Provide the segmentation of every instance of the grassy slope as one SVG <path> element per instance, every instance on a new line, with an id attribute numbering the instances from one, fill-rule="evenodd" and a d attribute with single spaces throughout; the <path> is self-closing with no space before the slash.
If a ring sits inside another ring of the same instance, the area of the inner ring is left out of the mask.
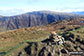
<path id="1" fill-rule="evenodd" d="M 10 53 L 10 51 L 15 49 L 21 45 L 22 45 L 22 44 L 19 44 L 23 42 L 24 42 L 23 44 L 25 44 L 25 42 L 26 42 L 31 41 L 40 41 L 46 38 L 49 34 L 49 32 L 44 30 L 37 29 L 34 27 L 30 28 L 27 28 L 16 30 L 5 32 L 0 33 L 0 51 L 1 53 L 4 52 Z M 37 28 L 38 28 L 38 27 L 37 26 Z M 23 45 L 24 46 L 26 45 Z"/>

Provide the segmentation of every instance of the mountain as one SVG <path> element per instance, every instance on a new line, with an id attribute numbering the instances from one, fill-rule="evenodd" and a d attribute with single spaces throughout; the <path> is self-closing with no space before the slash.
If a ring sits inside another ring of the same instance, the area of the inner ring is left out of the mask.
<path id="1" fill-rule="evenodd" d="M 84 15 L 84 11 L 80 11 L 82 12 L 71 12 L 74 14 Z"/>
<path id="2" fill-rule="evenodd" d="M 52 23 L 53 22 L 60 21 L 66 19 L 72 18 L 75 19 L 80 18 L 84 18 L 84 16 L 74 14 L 68 13 L 63 13 L 48 11 L 36 11 L 32 12 L 29 12 L 24 14 L 13 16 L 6 16 L 0 17 L 0 27 L 1 31 L 11 30 L 16 29 L 28 27 L 37 26 L 41 26 Z"/>
<path id="3" fill-rule="evenodd" d="M 0 15 L 0 18 L 4 17 Z"/>

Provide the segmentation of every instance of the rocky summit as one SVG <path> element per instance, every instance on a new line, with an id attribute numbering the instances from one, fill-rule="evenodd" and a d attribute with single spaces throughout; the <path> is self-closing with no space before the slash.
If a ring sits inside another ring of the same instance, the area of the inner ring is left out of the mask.
<path id="1" fill-rule="evenodd" d="M 70 54 L 67 54 L 71 51 L 68 49 L 66 49 L 70 47 L 69 46 L 66 48 L 67 44 L 68 45 L 62 36 L 60 36 L 54 32 L 51 32 L 51 35 L 49 36 L 50 37 L 40 42 L 27 42 L 28 44 L 29 45 L 25 47 L 24 50 L 19 52 L 17 56 L 67 56 Z M 74 49 L 73 48 L 73 50 L 74 50 Z M 13 55 L 12 54 L 12 56 L 13 56 Z"/>
<path id="2" fill-rule="evenodd" d="M 27 42 L 28 44 L 28 46 L 24 48 L 25 53 L 25 55 L 23 51 L 19 52 L 18 55 L 19 56 L 51 56 L 62 55 L 61 52 L 61 50 L 63 50 L 65 54 L 66 53 L 68 52 L 63 49 L 64 43 L 64 39 L 61 38 L 64 38 L 58 35 L 54 32 L 51 32 L 51 35 L 49 36 L 50 37 L 40 42 Z"/>

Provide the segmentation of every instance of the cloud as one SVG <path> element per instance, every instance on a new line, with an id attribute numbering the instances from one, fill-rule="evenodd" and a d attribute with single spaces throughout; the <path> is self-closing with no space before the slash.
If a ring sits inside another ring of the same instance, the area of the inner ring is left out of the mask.
<path id="1" fill-rule="evenodd" d="M 9 9 L 5 9 L 1 10 L 0 8 L 0 15 L 6 16 L 10 16 L 17 15 L 25 13 L 34 11 L 38 11 L 42 9 L 29 9 L 31 10 L 27 9 L 19 9 L 7 8 Z M 62 12 L 79 12 L 77 11 L 81 12 L 79 11 L 84 11 L 83 9 L 58 9 L 52 10 L 54 9 L 50 9 L 49 11 Z M 46 8 L 45 10 L 47 10 Z"/>
<path id="2" fill-rule="evenodd" d="M 58 9 L 53 11 L 60 12 L 77 12 L 84 11 L 84 9 Z"/>
<path id="3" fill-rule="evenodd" d="M 17 15 L 22 14 L 27 12 L 27 10 L 25 9 L 5 9 L 1 10 L 0 8 L 0 15 L 7 16 Z"/>
<path id="4" fill-rule="evenodd" d="M 12 2 L 7 1 L 3 0 L 5 1 L 2 0 L 1 0 L 0 3 L 1 4 L 0 7 L 0 15 L 4 15 L 8 16 L 13 15 L 23 14 L 24 13 L 33 11 L 46 10 L 60 12 L 68 12 L 79 11 L 83 11 L 84 9 L 84 0 L 13 0 L 15 1 L 9 0 Z M 2 3 L 1 1 L 2 1 L 4 2 Z M 18 2 L 19 2 L 19 3 L 18 4 Z"/>

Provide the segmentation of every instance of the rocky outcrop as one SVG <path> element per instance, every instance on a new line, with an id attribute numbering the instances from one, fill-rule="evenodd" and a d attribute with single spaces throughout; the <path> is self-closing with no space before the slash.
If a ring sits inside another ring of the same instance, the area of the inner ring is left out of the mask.
<path id="1" fill-rule="evenodd" d="M 63 38 L 54 33 L 52 33 L 49 38 L 44 40 L 40 42 L 27 42 L 28 44 L 28 46 L 24 48 L 24 52 L 25 51 L 27 56 L 54 56 L 61 55 L 62 51 L 64 53 L 68 53 L 67 52 L 64 48 L 63 50 L 63 43 L 59 43 L 63 41 L 60 41 L 60 39 Z M 18 56 L 22 56 L 20 55 L 24 56 L 26 54 L 21 54 L 21 51 Z M 59 38 L 57 41 L 58 36 Z"/>
<path id="2" fill-rule="evenodd" d="M 20 52 L 19 51 L 18 56 L 68 56 L 68 52 L 77 51 L 84 51 L 82 44 L 81 46 L 79 46 L 77 45 L 70 40 L 68 41 L 63 40 L 65 39 L 61 39 L 64 37 L 60 36 L 54 32 L 51 32 L 51 35 L 49 36 L 50 37 L 40 42 L 27 42 L 28 46 L 27 46 L 23 49 L 25 50 Z"/>

